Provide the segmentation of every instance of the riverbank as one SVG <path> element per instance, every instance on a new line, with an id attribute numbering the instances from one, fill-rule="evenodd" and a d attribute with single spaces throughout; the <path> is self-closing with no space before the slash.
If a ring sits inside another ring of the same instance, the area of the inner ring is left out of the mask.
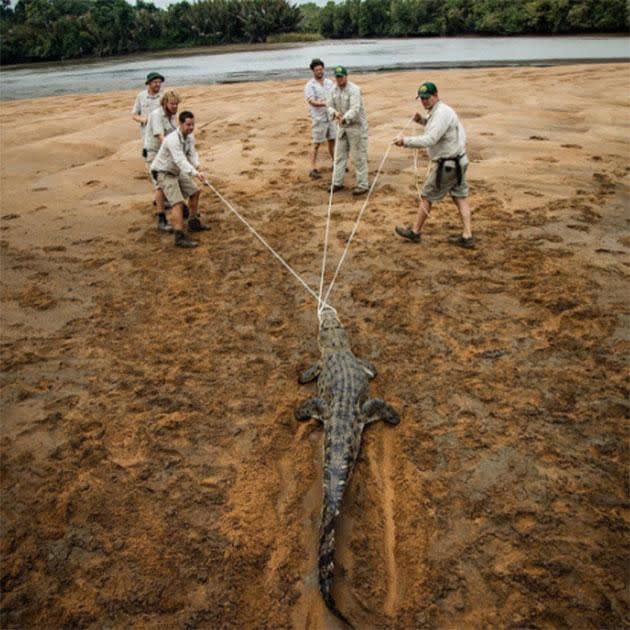
<path id="1" fill-rule="evenodd" d="M 454 208 L 445 201 L 435 208 L 420 246 L 399 241 L 392 229 L 414 219 L 415 189 L 411 152 L 393 148 L 332 297 L 357 353 L 379 368 L 370 390 L 400 410 L 403 422 L 395 429 L 379 423 L 369 427 L 341 517 L 336 594 L 340 609 L 359 627 L 621 627 L 628 615 L 626 556 L 627 379 L 628 199 L 630 182 L 627 89 L 629 64 L 365 74 L 354 78 L 362 88 L 370 122 L 370 169 L 373 174 L 388 144 L 413 113 L 419 81 L 431 79 L 463 119 L 469 139 L 471 201 L 478 249 L 456 250 L 445 239 L 460 228 Z M 138 133 L 129 116 L 135 91 L 2 102 L 0 128 L 2 146 L 0 227 L 2 362 L 1 509 L 2 625 L 9 627 L 331 627 L 317 590 L 316 551 L 321 489 L 322 434 L 315 423 L 297 424 L 292 409 L 314 389 L 296 384 L 296 374 L 317 359 L 315 302 L 216 199 L 205 193 L 201 206 L 211 228 L 196 251 L 181 251 L 155 229 Z M 184 106 L 196 113 L 198 150 L 213 183 L 315 288 L 318 283 L 330 167 L 319 183 L 308 179 L 309 122 L 302 95 L 303 80 L 178 87 Z M 335 195 L 331 239 L 331 271 L 361 205 L 348 192 Z"/>

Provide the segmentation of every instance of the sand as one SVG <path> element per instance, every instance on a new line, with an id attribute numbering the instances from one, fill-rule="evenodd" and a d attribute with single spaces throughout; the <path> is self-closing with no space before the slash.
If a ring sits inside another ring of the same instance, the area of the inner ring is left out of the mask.
<path id="1" fill-rule="evenodd" d="M 358 75 L 370 121 L 370 167 L 373 174 L 389 142 L 415 111 L 414 92 L 421 79 L 432 79 L 463 120 L 469 136 L 469 176 L 478 249 L 465 252 L 446 243 L 460 229 L 456 209 L 448 200 L 436 206 L 420 246 L 401 241 L 392 233 L 395 223 L 409 224 L 415 215 L 416 192 L 411 151 L 393 148 L 331 298 L 357 352 L 380 370 L 370 389 L 402 412 L 400 426 L 369 426 L 340 521 L 335 594 L 340 608 L 359 628 L 622 627 L 628 620 L 627 386 L 630 146 L 628 96 L 629 65 L 611 64 Z M 2 382 L 1 623 L 9 628 L 339 628 L 324 607 L 317 591 L 316 552 L 321 492 L 322 432 L 316 422 L 297 424 L 292 411 L 315 387 L 297 385 L 296 375 L 317 358 L 315 302 L 214 196 L 205 193 L 201 206 L 210 228 L 195 251 L 176 250 L 171 237 L 156 232 L 136 127 L 129 116 L 135 93 L 124 92 L 1 103 Z M 330 167 L 318 183 L 308 179 L 309 124 L 300 81 L 182 87 L 183 105 L 197 114 L 199 151 L 212 181 L 314 288 L 318 283 Z M 361 203 L 345 192 L 334 197 L 329 277 Z"/>

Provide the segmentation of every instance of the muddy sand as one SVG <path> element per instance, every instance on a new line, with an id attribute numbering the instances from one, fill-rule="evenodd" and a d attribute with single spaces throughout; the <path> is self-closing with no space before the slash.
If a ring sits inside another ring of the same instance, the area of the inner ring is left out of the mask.
<path id="1" fill-rule="evenodd" d="M 478 249 L 464 252 L 446 242 L 460 227 L 451 202 L 436 206 L 420 246 L 400 241 L 392 229 L 414 219 L 416 191 L 411 151 L 393 148 L 331 297 L 358 353 L 380 370 L 370 389 L 402 412 L 398 428 L 379 423 L 368 427 L 340 522 L 335 593 L 340 609 L 360 628 L 620 628 L 628 625 L 628 428 L 629 151 L 628 64 L 446 71 L 358 76 L 370 121 L 370 168 L 373 175 L 389 142 L 413 113 L 415 87 L 424 79 L 434 80 L 465 122 L 469 138 L 471 198 Z M 129 117 L 134 94 L 126 92 L 3 103 L 1 107 L 2 159 L 1 273 L 2 377 L 1 623 L 4 628 L 338 628 L 317 594 L 316 557 L 321 490 L 322 431 L 315 422 L 297 424 L 292 411 L 315 387 L 297 385 L 296 375 L 316 359 L 317 312 L 312 298 L 210 193 L 201 199 L 210 228 L 195 251 L 177 250 L 155 227 L 136 126 Z M 184 106 L 197 114 L 199 150 L 212 182 L 315 288 L 318 284 L 330 167 L 318 183 L 308 179 L 309 123 L 299 81 L 180 88 Z M 334 197 L 329 278 L 361 204 L 346 191 Z"/>

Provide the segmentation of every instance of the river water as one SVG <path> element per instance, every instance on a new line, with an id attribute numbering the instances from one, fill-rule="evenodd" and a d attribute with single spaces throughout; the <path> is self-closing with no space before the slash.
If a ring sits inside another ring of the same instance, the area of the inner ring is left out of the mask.
<path id="1" fill-rule="evenodd" d="M 168 85 L 202 84 L 306 77 L 310 76 L 308 65 L 313 57 L 321 57 L 328 66 L 343 64 L 353 73 L 385 70 L 535 64 L 630 60 L 630 38 L 626 36 L 551 36 L 547 37 L 477 37 L 353 40 L 329 40 L 280 48 L 263 48 L 241 52 L 209 53 L 182 54 L 180 50 L 172 54 L 146 55 L 87 62 L 67 62 L 5 69 L 0 72 L 0 99 L 7 100 L 74 93 L 99 92 L 141 88 L 147 73 L 155 69 L 166 76 Z"/>

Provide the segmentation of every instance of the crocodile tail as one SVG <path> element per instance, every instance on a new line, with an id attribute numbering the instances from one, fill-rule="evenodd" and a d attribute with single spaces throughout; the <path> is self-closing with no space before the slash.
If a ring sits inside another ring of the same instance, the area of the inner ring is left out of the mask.
<path id="1" fill-rule="evenodd" d="M 349 627 L 353 627 L 347 618 L 338 609 L 331 592 L 334 569 L 335 537 L 335 519 L 337 511 L 335 505 L 325 504 L 322 516 L 322 523 L 320 536 L 319 559 L 319 581 L 320 591 L 327 607 L 332 613 Z"/>

